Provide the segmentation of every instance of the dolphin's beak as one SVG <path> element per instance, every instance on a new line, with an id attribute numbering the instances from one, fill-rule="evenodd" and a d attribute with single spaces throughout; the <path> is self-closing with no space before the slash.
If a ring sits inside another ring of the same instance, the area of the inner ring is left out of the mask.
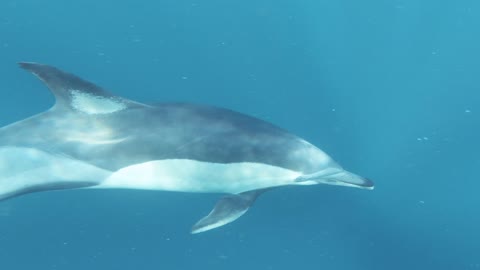
<path id="1" fill-rule="evenodd" d="M 303 182 L 308 183 L 312 183 L 334 185 L 346 186 L 353 187 L 370 190 L 374 189 L 374 183 L 369 179 L 352 173 L 342 169 L 338 169 L 332 170 L 331 169 L 327 171 L 322 171 L 315 173 L 298 177 L 295 181 L 301 183 Z"/>

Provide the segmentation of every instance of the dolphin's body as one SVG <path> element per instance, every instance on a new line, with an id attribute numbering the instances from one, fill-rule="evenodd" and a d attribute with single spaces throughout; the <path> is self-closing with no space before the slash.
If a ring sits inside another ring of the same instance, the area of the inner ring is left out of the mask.
<path id="1" fill-rule="evenodd" d="M 55 96 L 57 102 L 50 110 L 4 127 L 0 128 L 0 199 L 5 199 L 27 193 L 48 190 L 76 188 L 120 188 L 212 193 L 228 193 L 216 205 L 210 214 L 203 218 L 193 226 L 192 233 L 203 232 L 231 222 L 244 214 L 259 195 L 269 188 L 288 185 L 306 185 L 322 183 L 373 189 L 373 182 L 344 170 L 325 153 L 308 142 L 264 121 L 231 110 L 214 107 L 188 104 L 171 104 L 147 105 L 112 95 L 94 84 L 50 66 L 33 63 L 20 63 L 21 67 L 33 73 L 43 81 Z"/>

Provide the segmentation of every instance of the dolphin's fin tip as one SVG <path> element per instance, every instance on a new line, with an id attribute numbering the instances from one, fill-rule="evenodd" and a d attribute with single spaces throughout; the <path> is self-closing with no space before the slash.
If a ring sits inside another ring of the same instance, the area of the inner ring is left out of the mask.
<path id="1" fill-rule="evenodd" d="M 91 82 L 85 80 L 73 74 L 68 73 L 52 66 L 31 62 L 19 62 L 18 65 L 22 68 L 36 75 L 40 80 L 44 82 L 54 95 L 56 100 L 56 106 L 59 107 L 73 109 L 73 110 L 89 114 L 102 114 L 115 112 L 130 107 L 146 106 L 143 104 L 113 95 Z"/>
<path id="2" fill-rule="evenodd" d="M 191 232 L 193 234 L 204 232 L 227 224 L 233 222 L 247 212 L 250 207 L 254 202 L 259 195 L 265 191 L 265 188 L 260 190 L 255 190 L 242 193 L 234 195 L 228 195 L 220 199 L 217 203 L 212 211 L 206 216 L 201 219 L 192 227 Z"/>

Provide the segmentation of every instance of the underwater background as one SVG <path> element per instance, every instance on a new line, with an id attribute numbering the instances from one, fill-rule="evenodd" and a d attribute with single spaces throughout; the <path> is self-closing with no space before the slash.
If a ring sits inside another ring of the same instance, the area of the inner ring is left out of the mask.
<path id="1" fill-rule="evenodd" d="M 371 179 L 377 184 L 374 191 L 324 185 L 282 188 L 264 194 L 247 214 L 232 224 L 198 235 L 189 234 L 191 225 L 210 211 L 220 195 L 118 190 L 79 190 L 31 194 L 0 202 L 0 269 L 373 269 L 480 269 L 480 64 L 480 0 L 439 1 L 389 0 L 356 1 L 350 0 L 202 0 L 161 0 L 157 1 L 109 0 L 60 1 L 2 0 L 0 4 L 0 126 L 6 125 L 47 109 L 53 104 L 53 97 L 36 78 L 15 66 L 18 61 L 33 61 L 54 65 L 92 81 L 120 95 L 146 103 L 158 101 L 184 101 L 222 106 L 264 119 L 289 130 L 323 149 L 347 169 Z"/>

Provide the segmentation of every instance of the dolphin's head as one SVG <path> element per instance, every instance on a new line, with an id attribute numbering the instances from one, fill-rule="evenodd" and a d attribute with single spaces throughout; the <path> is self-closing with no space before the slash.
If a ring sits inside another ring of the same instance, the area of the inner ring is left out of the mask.
<path id="1" fill-rule="evenodd" d="M 364 189 L 374 189 L 374 183 L 368 179 L 345 170 L 324 152 L 313 145 L 301 139 L 298 140 L 302 143 L 295 148 L 293 155 L 298 161 L 303 161 L 302 175 L 295 179 L 295 182 L 300 185 L 324 184 L 333 185 L 353 187 Z"/>
<path id="2" fill-rule="evenodd" d="M 323 184 L 343 186 L 353 187 L 370 190 L 374 189 L 374 183 L 370 180 L 361 176 L 355 174 L 342 169 L 330 169 L 321 171 L 311 174 L 299 176 L 295 181 L 297 183 L 301 185 L 318 184 Z"/>

